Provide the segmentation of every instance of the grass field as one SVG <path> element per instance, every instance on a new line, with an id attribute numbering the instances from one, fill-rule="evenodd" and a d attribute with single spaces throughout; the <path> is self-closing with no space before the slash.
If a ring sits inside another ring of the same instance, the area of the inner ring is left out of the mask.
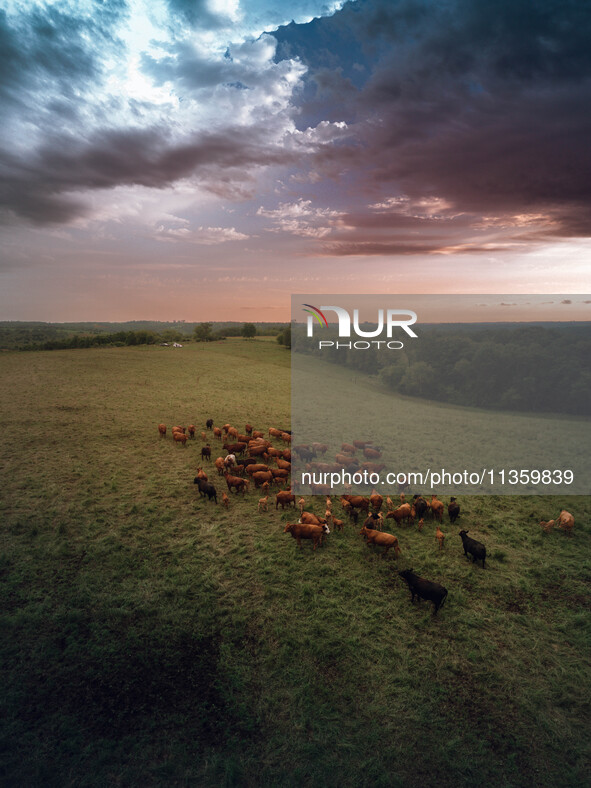
<path id="1" fill-rule="evenodd" d="M 0 779 L 7 786 L 417 786 L 590 786 L 591 611 L 591 505 L 586 497 L 464 497 L 459 525 L 444 524 L 447 548 L 439 553 L 431 521 L 421 533 L 405 525 L 397 529 L 402 557 L 381 559 L 349 524 L 314 554 L 308 542 L 301 551 L 283 528 L 289 512 L 256 513 L 257 492 L 232 501 L 229 511 L 200 499 L 193 481 L 202 440 L 182 446 L 158 438 L 157 424 L 230 422 L 242 430 L 247 421 L 260 428 L 289 424 L 289 353 L 272 341 L 230 341 L 173 348 L 145 347 L 0 355 L 2 418 L 1 670 Z M 449 588 L 448 601 L 435 618 L 428 603 L 414 603 L 395 570 L 409 567 Z M 488 546 L 487 570 L 465 560 L 458 535 L 460 524 Z M 558 531 L 543 536 L 537 521 L 556 516 L 565 507 L 576 516 L 573 538 Z M 310 501 L 312 510 L 324 512 L 323 500 Z"/>
<path id="2" fill-rule="evenodd" d="M 367 440 L 382 448 L 381 462 L 385 465 L 384 475 L 390 471 L 425 474 L 428 468 L 439 472 L 443 467 L 449 472 L 468 470 L 478 475 L 483 469 L 495 471 L 493 486 L 487 473 L 484 482 L 460 485 L 436 483 L 432 489 L 429 482 L 421 485 L 421 492 L 484 494 L 511 492 L 521 494 L 562 493 L 566 484 L 500 484 L 499 470 L 504 469 L 507 480 L 512 469 L 569 469 L 573 474 L 569 492 L 587 495 L 590 489 L 591 469 L 591 422 L 590 418 L 551 414 L 513 413 L 465 407 L 400 395 L 379 384 L 375 376 L 329 362 L 315 356 L 297 354 L 292 365 L 293 427 L 299 443 L 310 443 L 316 441 L 329 445 L 331 459 L 344 443 L 350 443 L 355 439 Z M 300 479 L 306 464 L 294 457 L 294 478 Z"/>

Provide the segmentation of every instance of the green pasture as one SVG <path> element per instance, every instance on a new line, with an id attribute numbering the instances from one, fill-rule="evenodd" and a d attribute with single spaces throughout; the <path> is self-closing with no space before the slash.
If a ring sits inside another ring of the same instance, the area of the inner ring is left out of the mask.
<path id="1" fill-rule="evenodd" d="M 324 361 L 315 356 L 296 354 L 294 358 L 292 388 L 294 399 L 294 428 L 301 443 L 316 441 L 330 445 L 332 459 L 343 443 L 351 443 L 354 439 L 371 441 L 382 448 L 383 474 L 435 471 L 483 473 L 484 483 L 462 485 L 459 492 L 476 493 L 513 492 L 518 494 L 557 493 L 566 488 L 583 495 L 589 493 L 591 474 L 591 420 L 584 416 L 494 411 L 465 407 L 400 395 L 386 389 L 375 377 L 360 371 Z M 500 483 L 499 471 L 504 470 L 507 481 L 511 472 L 523 470 L 540 472 L 545 469 L 572 472 L 572 485 L 520 484 Z M 443 485 L 425 485 L 422 492 L 442 492 Z M 295 479 L 305 468 L 294 467 Z M 491 486 L 490 473 L 492 469 L 495 485 Z"/>
<path id="2" fill-rule="evenodd" d="M 348 524 L 315 553 L 307 542 L 300 551 L 283 528 L 294 511 L 257 512 L 258 491 L 231 500 L 229 510 L 201 499 L 193 482 L 207 417 L 221 424 L 288 427 L 290 415 L 290 353 L 272 341 L 236 339 L 175 349 L 152 346 L 1 354 L 1 516 L 0 583 L 1 606 L 0 781 L 7 786 L 336 786 L 340 788 L 410 786 L 590 786 L 591 509 L 588 497 L 460 496 L 462 515 L 453 528 L 445 519 L 446 547 L 440 553 L 430 519 L 421 533 L 407 525 L 395 529 L 403 555 L 384 559 Z M 448 587 L 448 600 L 435 618 L 427 602 L 413 604 L 396 570 L 408 567 Z M 458 534 L 461 526 L 488 546 L 486 570 L 465 559 Z M 197 439 L 183 447 L 158 436 L 157 424 L 197 424 Z M 556 516 L 565 507 L 576 517 L 572 539 L 560 531 L 543 534 L 537 522 Z M 308 508 L 323 514 L 325 500 L 308 498 Z M 221 495 L 212 463 L 203 464 Z"/>

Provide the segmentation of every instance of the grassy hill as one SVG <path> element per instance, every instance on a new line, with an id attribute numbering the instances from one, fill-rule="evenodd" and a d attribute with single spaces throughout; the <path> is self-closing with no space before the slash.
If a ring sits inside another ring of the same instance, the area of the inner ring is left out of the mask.
<path id="1" fill-rule="evenodd" d="M 172 785 L 359 786 L 580 786 L 589 784 L 590 610 L 591 538 L 589 497 L 464 497 L 459 524 L 488 546 L 487 570 L 464 559 L 457 526 L 445 522 L 446 548 L 439 553 L 430 520 L 421 533 L 407 525 L 396 529 L 403 555 L 382 560 L 351 525 L 329 537 L 327 546 L 313 554 L 309 543 L 300 551 L 283 528 L 293 512 L 257 512 L 258 493 L 231 499 L 230 509 L 200 499 L 194 481 L 205 420 L 264 428 L 289 424 L 289 354 L 274 342 L 231 340 L 182 348 L 137 347 L 0 355 L 2 489 L 0 571 L 1 626 L 0 767 L 3 784 L 18 786 Z M 435 619 L 427 603 L 414 604 L 395 570 L 407 567 L 446 585 L 450 596 Z M 198 425 L 198 439 L 185 447 L 158 438 L 157 423 Z M 574 513 L 576 524 L 571 540 L 562 531 L 543 535 L 537 521 L 556 515 L 561 507 Z M 309 499 L 311 509 L 323 513 L 325 501 Z"/>

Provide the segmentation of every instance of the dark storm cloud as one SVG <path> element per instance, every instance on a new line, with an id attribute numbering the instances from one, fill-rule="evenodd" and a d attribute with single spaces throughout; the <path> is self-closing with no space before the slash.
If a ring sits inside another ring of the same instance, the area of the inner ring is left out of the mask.
<path id="1" fill-rule="evenodd" d="M 75 7 L 70 14 L 65 4 L 59 9 L 52 7 L 33 7 L 28 10 L 21 9 L 15 17 L 0 11 L 0 99 L 3 103 L 3 139 L 0 148 L 0 206 L 40 223 L 62 222 L 80 211 L 80 206 L 75 200 L 63 194 L 58 181 L 72 177 L 72 173 L 63 173 L 61 177 L 41 169 L 46 154 L 31 152 L 30 147 L 37 134 L 50 138 L 53 132 L 57 152 L 72 149 L 72 141 L 82 137 L 81 116 L 86 112 L 100 114 L 97 108 L 92 107 L 92 91 L 103 79 L 104 58 L 117 57 L 124 47 L 114 33 L 115 26 L 126 13 L 126 3 L 115 0 L 96 4 L 96 14 L 77 14 Z M 67 132 L 60 135 L 57 129 L 66 128 Z"/>
<path id="2" fill-rule="evenodd" d="M 330 203 L 330 189 L 321 181 L 345 177 L 333 195 L 347 210 L 326 249 L 340 255 L 443 251 L 461 242 L 467 251 L 497 249 L 487 231 L 502 227 L 517 245 L 553 237 L 591 235 L 591 145 L 591 46 L 591 7 L 588 3 L 521 0 L 358 0 L 334 14 L 303 25 L 291 24 L 277 31 L 276 65 L 267 71 L 254 54 L 214 59 L 191 41 L 175 37 L 142 56 L 142 71 L 158 86 L 169 84 L 174 98 L 204 103 L 223 130 L 208 134 L 185 128 L 171 101 L 170 117 L 105 85 L 105 63 L 118 63 L 124 47 L 113 32 L 126 10 L 124 2 L 97 3 L 94 14 L 75 12 L 76 6 L 40 7 L 11 16 L 0 11 L 0 100 L 4 101 L 7 141 L 0 151 L 0 207 L 38 223 L 62 222 L 85 211 L 84 191 L 134 185 L 162 188 L 192 175 L 206 188 L 231 197 L 248 193 L 249 168 L 270 164 L 300 166 Z M 293 116 L 303 133 L 323 121 L 347 121 L 349 136 L 324 144 L 301 145 L 299 158 L 288 133 L 289 121 L 278 130 L 264 108 L 278 98 L 286 119 Z M 166 0 L 179 36 L 191 28 L 214 31 L 229 23 L 229 17 L 212 12 L 206 0 Z M 234 129 L 232 111 L 240 102 L 219 103 L 229 119 L 215 115 L 218 95 L 253 96 L 258 92 L 262 102 L 249 106 L 254 124 Z M 300 58 L 309 68 L 302 91 L 294 87 L 300 75 L 281 71 L 286 58 Z M 448 206 L 440 210 L 420 204 L 427 198 Z M 264 48 L 264 37 L 247 46 Z M 386 204 L 389 198 L 403 198 L 408 202 Z M 34 128 L 25 146 L 22 133 Z M 252 5 L 250 14 L 271 4 Z M 296 114 L 289 100 L 300 101 Z"/>
<path id="3" fill-rule="evenodd" d="M 445 3 L 416 0 L 359 0 L 331 18 L 315 20 L 310 33 L 324 43 L 317 57 L 303 26 L 283 28 L 276 34 L 281 43 L 278 50 L 301 56 L 309 67 L 300 124 L 316 118 L 321 105 L 334 121 L 340 117 L 354 124 L 362 146 L 353 151 L 342 145 L 337 152 L 344 170 L 357 170 L 359 193 L 366 195 L 405 194 L 413 198 L 429 195 L 447 198 L 457 210 L 488 218 L 537 213 L 545 214 L 547 221 L 539 236 L 591 235 L 591 147 L 588 142 L 591 136 L 591 5 L 580 2 L 535 3 L 530 0 L 453 0 Z M 344 78 L 351 84 L 343 107 Z M 353 39 L 356 43 L 342 48 L 338 42 Z M 362 62 L 354 76 L 351 60 Z M 329 65 L 325 51 L 333 50 Z M 327 68 L 332 70 L 333 80 L 327 79 Z"/>
<path id="4" fill-rule="evenodd" d="M 203 134 L 189 145 L 172 142 L 166 128 L 142 130 L 110 130 L 98 133 L 84 142 L 55 136 L 31 158 L 0 155 L 0 169 L 4 174 L 0 188 L 0 207 L 14 212 L 36 223 L 47 224 L 65 221 L 85 212 L 84 198 L 71 197 L 69 193 L 128 185 L 162 188 L 185 176 L 196 173 L 205 189 L 227 196 L 240 193 L 241 183 L 248 178 L 244 171 L 253 166 L 293 162 L 296 153 L 288 153 L 280 147 L 269 146 L 264 130 L 246 130 L 242 127 L 215 134 Z"/>
<path id="5" fill-rule="evenodd" d="M 47 91 L 58 85 L 60 94 L 65 97 L 72 96 L 80 86 L 98 78 L 101 70 L 102 51 L 107 47 L 111 53 L 119 45 L 112 33 L 112 27 L 125 11 L 125 3 L 121 2 L 97 3 L 97 16 L 69 14 L 54 7 L 34 8 L 13 18 L 0 9 L 0 96 L 3 101 L 26 106 L 31 97 L 29 91 L 35 87 Z M 28 107 L 32 112 L 35 107 Z"/>
<path id="6" fill-rule="evenodd" d="M 87 191 L 137 185 L 163 189 L 181 178 L 196 176 L 202 187 L 225 197 L 245 197 L 252 186 L 249 168 L 268 164 L 293 162 L 293 153 L 282 150 L 277 141 L 282 136 L 274 125 L 271 131 L 263 123 L 235 129 L 231 116 L 216 125 L 216 133 L 183 127 L 184 118 L 174 111 L 174 101 L 161 112 L 149 102 L 137 101 L 115 87 L 124 83 L 128 52 L 112 31 L 126 9 L 122 2 L 96 4 L 96 15 L 49 8 L 24 10 L 12 16 L 0 13 L 0 95 L 8 106 L 0 149 L 0 208 L 8 219 L 16 215 L 36 224 L 62 223 L 87 212 Z M 157 85 L 171 78 L 180 97 L 186 89 L 213 88 L 220 84 L 237 89 L 240 74 L 261 90 L 260 103 L 266 99 L 264 67 L 265 52 L 273 53 L 274 43 L 271 38 L 237 48 L 246 65 L 233 65 L 231 57 L 216 59 L 199 58 L 194 47 L 172 41 L 168 56 L 157 62 L 144 54 L 144 66 Z M 274 78 L 279 82 L 285 73 L 271 62 Z M 113 87 L 105 81 L 115 75 Z M 247 60 L 254 51 L 254 62 Z"/>

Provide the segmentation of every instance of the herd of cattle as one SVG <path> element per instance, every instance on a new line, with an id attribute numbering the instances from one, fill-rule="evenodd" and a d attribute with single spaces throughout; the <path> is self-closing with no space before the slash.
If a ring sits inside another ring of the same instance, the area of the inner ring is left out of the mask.
<path id="1" fill-rule="evenodd" d="M 223 505 L 229 508 L 232 493 L 244 496 L 252 484 L 263 491 L 263 497 L 258 500 L 258 511 L 267 511 L 271 485 L 279 487 L 275 497 L 275 509 L 298 506 L 300 513 L 299 521 L 286 523 L 283 533 L 290 533 L 300 548 L 302 540 L 310 540 L 314 551 L 323 544 L 332 527 L 342 532 L 345 522 L 333 514 L 333 500 L 330 494 L 326 495 L 324 518 L 306 510 L 306 499 L 296 497 L 294 485 L 290 484 L 291 460 L 291 431 L 270 427 L 267 434 L 290 448 L 278 448 L 260 431 L 247 424 L 244 435 L 229 424 L 216 428 L 212 419 L 208 419 L 201 437 L 204 444 L 200 452 L 201 462 L 211 462 L 212 450 L 208 433 L 221 443 L 226 456 L 219 456 L 213 463 L 218 476 L 224 478 L 228 492 L 221 495 Z M 368 545 L 383 546 L 382 558 L 392 549 L 397 558 L 401 553 L 397 537 L 383 530 L 384 520 L 393 519 L 397 524 L 418 522 L 418 530 L 422 531 L 427 516 L 436 522 L 435 536 L 440 550 L 444 549 L 445 534 L 440 530 L 446 505 L 433 494 L 429 500 L 415 493 L 410 501 L 406 501 L 405 485 L 399 485 L 400 502 L 396 507 L 390 497 L 386 497 L 386 515 L 382 513 L 384 499 L 375 489 L 369 497 L 347 494 L 340 497 L 339 502 L 344 514 L 353 525 L 358 525 L 360 513 L 364 518 L 360 533 Z M 397 573 L 409 586 L 412 603 L 416 597 L 433 602 L 434 616 L 447 598 L 447 591 L 441 584 L 421 578 L 410 568 Z M 484 570 L 486 558 L 486 546 L 468 535 L 468 530 L 463 529 L 459 532 L 465 556 L 481 562 Z M 215 486 L 201 466 L 194 479 L 201 497 L 218 502 L 218 494 Z M 547 533 L 556 525 L 570 536 L 574 526 L 574 517 L 563 509 L 555 520 L 541 521 L 542 529 Z M 197 436 L 195 424 L 187 427 L 173 426 L 172 440 L 183 445 Z M 320 444 L 294 447 L 300 456 L 315 456 L 318 449 L 324 454 L 328 447 Z M 460 515 L 460 506 L 453 496 L 446 507 L 450 524 L 454 524 Z M 350 456 L 350 451 L 361 447 L 366 458 L 376 459 L 365 441 L 363 447 L 354 445 L 362 441 L 340 448 Z M 161 439 L 167 436 L 166 424 L 158 424 Z M 269 466 L 272 460 L 277 467 Z M 337 454 L 337 463 L 342 456 Z"/>

